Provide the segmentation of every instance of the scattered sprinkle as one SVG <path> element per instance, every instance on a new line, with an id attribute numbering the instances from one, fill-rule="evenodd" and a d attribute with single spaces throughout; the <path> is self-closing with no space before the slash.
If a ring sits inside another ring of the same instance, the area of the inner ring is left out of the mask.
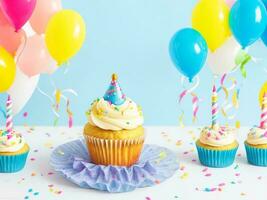
<path id="1" fill-rule="evenodd" d="M 186 172 L 182 174 L 183 175 L 179 177 L 183 180 L 184 180 L 188 178 L 189 176 L 190 175 Z"/>

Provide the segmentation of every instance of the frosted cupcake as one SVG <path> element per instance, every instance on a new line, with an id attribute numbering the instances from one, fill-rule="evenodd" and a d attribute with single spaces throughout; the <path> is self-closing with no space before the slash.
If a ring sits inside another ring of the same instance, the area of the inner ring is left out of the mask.
<path id="1" fill-rule="evenodd" d="M 236 140 L 236 132 L 234 129 L 227 127 L 220 127 L 216 129 L 215 129 L 211 127 L 205 127 L 201 132 L 199 140 L 197 140 L 196 144 L 198 152 L 200 162 L 205 166 L 217 168 L 221 168 L 229 166 L 233 164 L 238 147 L 238 143 Z"/>
<path id="2" fill-rule="evenodd" d="M 25 142 L 25 141 L 22 136 L 18 133 L 12 130 L 12 104 L 10 96 L 9 95 L 7 102 L 7 118 L 6 129 L 5 131 L 1 130 L 0 131 L 0 173 L 10 173 L 19 171 L 24 168 L 29 151 L 29 147 Z"/>
<path id="3" fill-rule="evenodd" d="M 137 162 L 139 158 L 144 142 L 144 129 L 142 126 L 144 120 L 141 107 L 139 106 L 129 98 L 124 95 L 117 81 L 117 76 L 113 73 L 111 83 L 103 98 L 96 99 L 91 105 L 91 108 L 88 113 L 88 122 L 85 126 L 84 131 L 84 135 L 92 161 L 96 164 L 107 165 L 130 166 Z"/>
<path id="4" fill-rule="evenodd" d="M 247 139 L 245 142 L 245 146 L 247 155 L 248 162 L 253 165 L 260 166 L 267 166 L 267 94 L 265 93 L 263 98 L 262 107 L 261 122 L 259 127 L 254 127 L 250 129 L 248 134 Z"/>
<path id="5" fill-rule="evenodd" d="M 234 161 L 235 157 L 238 147 L 238 143 L 236 140 L 236 130 L 232 128 L 228 127 L 220 127 L 217 122 L 218 109 L 217 104 L 217 94 L 215 86 L 213 87 L 212 104 L 212 126 L 203 128 L 200 134 L 200 138 L 197 140 L 196 145 L 198 153 L 199 159 L 202 165 L 210 167 L 219 168 L 230 166 Z"/>

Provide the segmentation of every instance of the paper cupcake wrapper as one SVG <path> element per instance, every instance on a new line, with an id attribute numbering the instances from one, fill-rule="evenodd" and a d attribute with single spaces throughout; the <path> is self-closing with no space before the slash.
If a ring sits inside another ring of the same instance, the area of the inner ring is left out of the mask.
<path id="1" fill-rule="evenodd" d="M 25 165 L 29 151 L 26 152 L 22 154 L 14 155 L 0 155 L 0 173 L 10 173 L 17 172 L 23 169 Z"/>
<path id="2" fill-rule="evenodd" d="M 51 166 L 61 175 L 69 181 L 80 187 L 85 188 L 111 192 L 113 193 L 134 191 L 137 188 L 148 187 L 156 185 L 163 182 L 172 176 L 179 168 L 179 164 L 177 154 L 169 149 L 160 146 L 145 144 L 138 162 L 130 167 L 116 166 L 108 165 L 110 166 L 96 165 L 91 162 L 91 156 L 83 139 L 79 139 L 61 145 L 55 148 L 51 154 L 50 161 Z"/>
<path id="3" fill-rule="evenodd" d="M 196 144 L 197 149 L 198 153 L 199 159 L 202 165 L 215 168 L 222 168 L 227 167 L 233 164 L 238 147 L 235 148 L 230 150 L 214 150 L 208 149 L 201 147 Z"/>
<path id="4" fill-rule="evenodd" d="M 250 164 L 257 166 L 262 166 L 266 167 L 267 165 L 267 149 L 260 148 L 256 148 L 252 146 L 248 145 L 250 144 L 245 143 L 245 147 L 247 155 L 247 159 Z"/>
<path id="5" fill-rule="evenodd" d="M 96 164 L 107 165 L 129 166 L 137 162 L 138 160 L 143 147 L 144 141 L 144 136 L 136 138 L 137 139 L 125 139 L 121 140 L 111 139 L 102 139 L 90 136 L 84 135 L 87 145 L 89 153 L 90 151 L 92 161 Z"/>

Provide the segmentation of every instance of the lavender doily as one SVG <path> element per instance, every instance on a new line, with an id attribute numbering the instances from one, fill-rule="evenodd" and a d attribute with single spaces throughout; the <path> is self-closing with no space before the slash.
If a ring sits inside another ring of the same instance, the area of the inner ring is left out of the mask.
<path id="1" fill-rule="evenodd" d="M 177 157 L 175 153 L 168 149 L 157 145 L 145 145 L 144 147 L 138 163 L 130 167 L 109 166 L 97 165 L 90 163 L 90 158 L 83 139 L 79 139 L 59 146 L 53 151 L 50 159 L 50 163 L 54 170 L 62 174 L 65 178 L 83 188 L 89 188 L 111 192 L 126 192 L 131 191 L 137 188 L 152 186 L 161 182 L 172 176 L 179 167 Z"/>

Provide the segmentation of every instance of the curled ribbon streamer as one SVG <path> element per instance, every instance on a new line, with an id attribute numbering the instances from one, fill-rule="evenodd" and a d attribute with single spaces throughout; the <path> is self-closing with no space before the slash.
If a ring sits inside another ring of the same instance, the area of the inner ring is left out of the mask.
<path id="1" fill-rule="evenodd" d="M 247 74 L 245 67 L 245 66 L 250 60 L 254 60 L 252 61 L 256 60 L 251 56 L 244 50 L 240 50 L 236 57 L 235 62 L 237 67 L 240 67 L 240 70 L 243 77 L 246 78 Z"/>
<path id="2" fill-rule="evenodd" d="M 227 79 L 227 74 L 224 74 L 221 79 L 220 82 L 220 86 L 217 91 L 219 91 L 217 92 L 223 91 L 225 96 L 225 100 L 223 102 L 221 107 L 221 111 L 224 117 L 230 120 L 234 119 L 236 115 L 235 113 L 231 114 L 229 114 L 229 112 L 231 109 L 232 108 L 238 109 L 239 105 L 239 100 L 238 102 L 239 96 L 239 89 L 236 89 L 237 85 L 237 82 L 235 78 L 231 77 L 230 77 Z M 225 86 L 225 81 L 228 80 L 229 79 L 232 84 L 228 87 Z M 233 91 L 233 94 L 231 100 L 231 104 L 229 101 L 229 96 L 231 91 Z"/>
<path id="3" fill-rule="evenodd" d="M 59 112 L 60 105 L 62 101 L 62 98 L 66 103 L 66 112 L 68 116 L 68 124 L 70 129 L 73 125 L 73 114 L 70 108 L 70 101 L 64 94 L 68 93 L 75 96 L 79 96 L 78 95 L 73 89 L 65 89 L 63 90 L 57 89 L 53 81 L 51 79 L 51 84 L 54 86 L 55 90 L 53 94 L 54 98 L 53 98 L 45 92 L 43 91 L 38 87 L 37 88 L 39 92 L 43 95 L 48 98 L 52 105 L 52 110 L 55 116 L 54 125 L 55 126 L 57 125 L 60 117 Z"/>
<path id="4" fill-rule="evenodd" d="M 68 115 L 69 118 L 68 125 L 69 123 L 69 127 L 70 129 L 73 125 L 73 114 L 71 110 L 70 109 L 70 102 L 71 101 L 67 100 L 67 107 L 66 111 Z"/>
<path id="5" fill-rule="evenodd" d="M 192 102 L 193 108 L 192 106 L 193 110 L 193 121 L 194 123 L 197 119 L 197 115 L 199 108 L 199 99 L 197 95 L 193 93 L 191 93 L 192 97 Z"/>
<path id="6" fill-rule="evenodd" d="M 183 99 L 189 94 L 191 95 L 192 99 L 193 118 L 193 122 L 195 122 L 197 119 L 197 115 L 199 108 L 199 100 L 198 96 L 194 93 L 192 92 L 199 86 L 200 80 L 198 76 L 197 75 L 195 84 L 190 88 L 188 89 L 184 89 L 186 88 L 184 82 L 185 84 L 185 77 L 182 77 L 181 80 L 181 85 L 183 86 L 184 90 L 180 93 L 179 98 L 179 104 L 181 104 Z M 184 112 L 182 108 L 181 110 L 182 114 L 179 117 L 179 122 L 181 127 L 185 126 L 184 125 L 183 120 L 184 116 Z"/>

